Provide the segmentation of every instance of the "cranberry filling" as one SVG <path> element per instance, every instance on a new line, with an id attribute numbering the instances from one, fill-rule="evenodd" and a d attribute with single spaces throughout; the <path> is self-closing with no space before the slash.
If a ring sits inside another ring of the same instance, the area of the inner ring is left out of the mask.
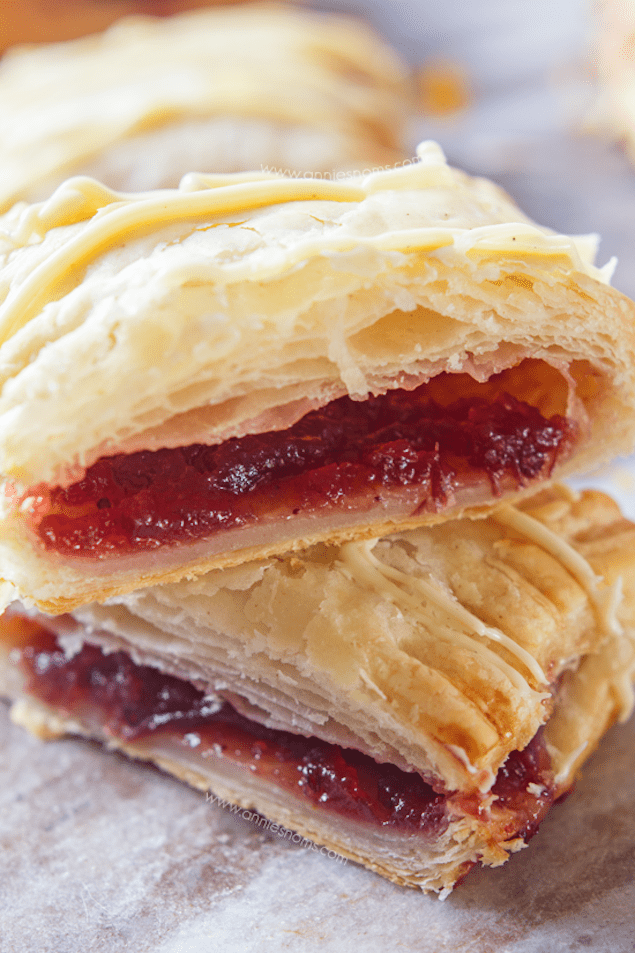
<path id="1" fill-rule="evenodd" d="M 524 815 L 524 824 L 514 832 L 527 842 L 534 836 L 548 808 L 554 799 L 554 794 L 550 760 L 542 738 L 542 729 L 522 752 L 514 751 L 499 771 L 492 790 L 497 796 L 499 805 L 513 811 L 517 816 Z M 528 790 L 528 785 L 537 785 L 535 792 Z"/>
<path id="2" fill-rule="evenodd" d="M 445 795 L 434 790 L 419 774 L 404 772 L 389 764 L 379 764 L 364 754 L 319 740 L 265 727 L 239 714 L 226 702 L 217 710 L 204 693 L 188 682 L 135 663 L 124 651 L 105 654 L 95 646 L 85 645 L 78 654 L 68 659 L 53 635 L 36 623 L 17 619 L 28 641 L 19 648 L 21 666 L 27 678 L 27 689 L 33 696 L 71 716 L 85 717 L 89 724 L 98 716 L 98 726 L 107 733 L 127 741 L 166 734 L 205 757 L 223 758 L 315 804 L 355 820 L 438 836 L 445 830 L 455 809 L 478 816 L 480 801 L 474 796 Z M 505 809 L 505 835 L 531 837 L 554 797 L 549 760 L 539 734 L 523 752 L 513 752 L 500 771 L 492 792 L 499 798 L 495 804 Z M 535 794 L 527 787 L 532 783 L 537 786 Z"/>
<path id="3" fill-rule="evenodd" d="M 504 392 L 491 399 L 476 396 L 458 398 L 445 406 L 430 398 L 424 385 L 413 391 L 398 390 L 360 402 L 344 397 L 308 414 L 287 430 L 231 439 L 217 446 L 197 445 L 102 458 L 89 468 L 82 480 L 66 488 L 51 489 L 34 519 L 37 533 L 47 548 L 63 553 L 91 556 L 151 549 L 166 544 L 196 540 L 224 530 L 235 529 L 275 515 L 283 520 L 333 507 L 343 510 L 366 509 L 385 500 L 392 489 L 414 488 L 409 511 L 442 508 L 456 487 L 477 473 L 489 480 L 494 494 L 498 494 L 503 480 L 517 488 L 540 476 L 549 476 L 559 455 L 566 451 L 572 436 L 572 425 L 559 414 L 546 419 L 537 409 Z"/>

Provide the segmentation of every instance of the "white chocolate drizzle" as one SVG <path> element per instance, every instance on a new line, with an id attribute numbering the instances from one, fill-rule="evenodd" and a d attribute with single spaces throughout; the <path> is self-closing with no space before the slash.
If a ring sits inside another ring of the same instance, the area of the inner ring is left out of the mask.
<path id="1" fill-rule="evenodd" d="M 635 707 L 635 688 L 633 684 L 633 676 L 635 673 L 635 667 L 631 651 L 631 664 L 622 668 L 615 667 L 613 674 L 613 686 L 619 705 L 618 722 L 625 723 L 631 716 Z M 635 643 L 635 638 L 632 632 L 629 634 L 632 643 Z"/>
<path id="2" fill-rule="evenodd" d="M 449 594 L 422 578 L 408 575 L 380 561 L 372 551 L 378 540 L 345 543 L 340 548 L 342 562 L 345 571 L 356 580 L 362 581 L 391 601 L 399 608 L 404 605 L 425 623 L 430 621 L 425 611 L 426 603 L 432 605 L 448 618 L 450 625 L 441 626 L 445 635 L 468 650 L 481 656 L 482 661 L 496 667 L 506 675 L 518 691 L 524 694 L 533 693 L 533 689 L 523 675 L 491 649 L 471 636 L 476 636 L 497 642 L 514 655 L 530 672 L 539 685 L 547 685 L 547 677 L 539 664 L 529 653 L 501 631 L 484 623 Z"/>
<path id="3" fill-rule="evenodd" d="M 599 626 L 606 635 L 620 635 L 623 629 L 616 615 L 622 598 L 622 586 L 620 578 L 614 584 L 601 588 L 602 578 L 596 575 L 588 561 L 571 545 L 537 519 L 507 504 L 495 509 L 491 515 L 496 522 L 511 529 L 531 541 L 554 557 L 573 577 L 583 589 L 594 609 Z"/>
<path id="4" fill-rule="evenodd" d="M 0 333 L 2 340 L 8 339 L 49 301 L 55 299 L 55 290 L 71 272 L 78 281 L 84 269 L 91 260 L 127 236 L 160 224 L 212 215 L 219 215 L 291 201 L 327 198 L 332 201 L 356 201 L 365 196 L 359 188 L 325 181 L 291 180 L 280 176 L 246 182 L 242 179 L 238 184 L 209 186 L 199 191 L 168 190 L 125 197 L 87 178 L 68 180 L 35 215 L 29 208 L 28 225 L 23 223 L 20 237 L 24 242 L 27 227 L 36 230 L 75 223 L 74 206 L 78 208 L 80 217 L 92 209 L 93 215 L 86 227 L 72 237 L 37 268 L 13 295 L 9 295 L 0 310 Z M 64 190 L 75 205 L 69 209 L 62 200 Z"/>
<path id="5" fill-rule="evenodd" d="M 48 201 L 25 207 L 17 222 L 5 232 L 5 238 L 16 248 L 40 240 L 53 228 L 83 224 L 81 230 L 76 231 L 7 296 L 0 309 L 0 343 L 9 339 L 48 303 L 66 294 L 81 281 L 85 268 L 100 255 L 134 236 L 162 228 L 169 223 L 231 215 L 285 203 L 317 201 L 348 203 L 355 207 L 376 193 L 427 192 L 455 190 L 459 184 L 436 143 L 424 142 L 417 149 L 418 161 L 405 167 L 349 177 L 339 181 L 313 178 L 295 179 L 275 174 L 204 175 L 191 173 L 184 177 L 179 188 L 134 194 L 116 192 L 88 177 L 75 177 L 62 184 Z M 275 274 L 310 257 L 366 246 L 385 252 L 436 251 L 452 244 L 462 254 L 488 255 L 513 246 L 515 256 L 524 254 L 568 258 L 571 268 L 600 277 L 600 273 L 587 258 L 587 247 L 566 236 L 550 233 L 519 216 L 520 222 L 446 226 L 432 220 L 406 230 L 386 228 L 375 234 L 361 235 L 348 229 L 342 220 L 330 229 L 284 250 L 283 257 L 274 256 L 272 267 Z M 248 259 L 223 264 L 222 280 L 231 281 L 254 275 L 254 263 Z M 263 277 L 267 269 L 259 262 L 258 277 Z"/>
<path id="6" fill-rule="evenodd" d="M 557 748 L 547 742 L 547 750 L 553 764 L 558 764 L 558 770 L 554 778 L 556 789 L 562 784 L 570 782 L 573 767 L 589 745 L 585 739 L 577 748 L 564 754 Z"/>

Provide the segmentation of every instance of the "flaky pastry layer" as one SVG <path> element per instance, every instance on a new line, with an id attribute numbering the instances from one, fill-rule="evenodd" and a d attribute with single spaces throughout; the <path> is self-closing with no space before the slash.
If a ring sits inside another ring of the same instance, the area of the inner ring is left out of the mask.
<path id="1" fill-rule="evenodd" d="M 502 506 L 484 520 L 456 520 L 383 539 L 325 547 L 208 574 L 193 581 L 152 588 L 79 609 L 70 617 L 50 621 L 71 651 L 85 639 L 112 650 L 123 649 L 135 659 L 218 693 L 249 717 L 275 728 L 321 737 L 422 774 L 447 790 L 486 791 L 511 751 L 524 748 L 549 717 L 559 679 L 589 655 L 623 642 L 630 647 L 631 587 L 634 583 L 631 550 L 635 529 L 605 495 L 586 492 L 579 500 L 559 486 L 516 507 Z M 628 694 L 613 687 L 615 711 Z"/>
<path id="2" fill-rule="evenodd" d="M 136 661 L 190 680 L 259 723 L 356 749 L 406 770 L 418 770 L 436 789 L 448 792 L 448 825 L 434 835 L 382 829 L 323 811 L 208 752 L 201 761 L 194 749 L 156 733 L 129 742 L 100 731 L 90 714 L 56 711 L 27 696 L 11 662 L 11 646 L 4 643 L 1 681 L 5 694 L 19 699 L 13 716 L 44 738 L 70 731 L 97 737 L 133 756 L 152 761 L 190 783 L 269 818 L 400 883 L 445 892 L 477 861 L 496 866 L 525 843 L 504 805 L 487 799 L 497 773 L 512 751 L 523 749 L 542 727 L 553 774 L 553 797 L 565 791 L 609 724 L 630 712 L 635 671 L 635 528 L 606 496 L 588 491 L 579 497 L 557 486 L 516 507 L 503 505 L 486 519 L 453 521 L 368 544 L 354 543 L 214 573 L 190 583 L 159 587 L 48 621 L 71 654 L 85 641 L 129 653 Z M 483 810 L 464 809 L 463 795 L 482 799 Z M 537 817 L 543 792 L 536 786 Z"/>
<path id="3" fill-rule="evenodd" d="M 163 550 L 137 562 L 63 559 L 47 553 L 29 536 L 29 520 L 37 509 L 41 484 L 70 484 L 98 457 L 198 443 L 217 445 L 232 437 L 283 429 L 310 411 L 346 394 L 358 400 L 399 387 L 411 389 L 446 372 L 484 382 L 504 370 L 541 367 L 558 378 L 561 412 L 575 423 L 576 439 L 550 475 L 570 473 L 632 448 L 635 415 L 633 304 L 605 283 L 606 275 L 591 264 L 592 242 L 556 235 L 528 221 L 497 187 L 449 168 L 437 147 L 426 144 L 414 165 L 333 182 L 272 176 L 186 177 L 179 190 L 123 196 L 87 179 L 69 180 L 48 202 L 6 215 L 5 260 L 0 275 L 7 293 L 0 308 L 0 467 L 7 483 L 0 559 L 2 577 L 49 612 L 91 600 L 316 542 L 383 535 L 399 527 L 437 519 L 436 512 L 416 506 L 414 512 L 369 511 L 361 523 L 290 523 L 224 543 Z M 456 514 L 491 503 L 492 491 L 485 479 L 479 496 L 458 500 Z M 540 387 L 530 374 L 524 384 L 529 402 Z"/>

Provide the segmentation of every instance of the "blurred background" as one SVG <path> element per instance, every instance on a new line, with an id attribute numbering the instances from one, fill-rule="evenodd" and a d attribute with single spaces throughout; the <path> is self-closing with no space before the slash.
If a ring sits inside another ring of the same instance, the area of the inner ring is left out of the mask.
<path id="1" fill-rule="evenodd" d="M 569 233 L 599 232 L 602 237 L 600 261 L 619 256 L 615 285 L 635 297 L 635 263 L 631 250 L 631 210 L 635 192 L 635 177 L 620 145 L 590 133 L 590 121 L 597 99 L 597 56 L 600 32 L 610 20 L 612 6 L 628 10 L 629 3 L 614 4 L 590 0 L 444 0 L 443 4 L 429 0 L 319 0 L 296 5 L 355 15 L 373 25 L 412 69 L 418 87 L 420 116 L 412 122 L 409 149 L 424 137 L 439 140 L 450 162 L 469 171 L 492 177 L 508 189 L 527 213 L 542 223 Z M 0 51 L 19 44 L 68 39 L 102 30 L 115 20 L 132 14 L 166 17 L 187 9 L 221 5 L 206 0 L 5 0 L 0 3 Z"/>

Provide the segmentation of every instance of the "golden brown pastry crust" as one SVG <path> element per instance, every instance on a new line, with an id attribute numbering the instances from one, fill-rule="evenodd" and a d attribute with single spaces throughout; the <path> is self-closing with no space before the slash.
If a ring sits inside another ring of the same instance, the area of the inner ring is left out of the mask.
<path id="1" fill-rule="evenodd" d="M 515 508 L 506 506 L 479 521 L 460 520 L 399 535 L 371 546 L 354 542 L 336 552 L 327 548 L 216 573 L 189 583 L 155 588 L 75 613 L 87 627 L 89 641 L 128 651 L 137 659 L 216 691 L 257 721 L 361 749 L 379 760 L 418 770 L 445 790 L 485 797 L 510 751 L 525 747 L 542 725 L 558 792 L 566 790 L 608 726 L 631 710 L 635 657 L 635 528 L 605 495 L 588 492 L 579 497 L 558 486 Z M 268 817 L 403 884 L 445 891 L 476 861 L 496 865 L 523 846 L 522 837 L 509 835 L 501 808 L 470 816 L 454 800 L 449 828 L 436 840 L 371 830 L 319 812 L 220 761 L 190 759 L 184 749 L 151 737 L 131 743 L 111 742 L 135 757 L 152 760 L 187 782 Z M 80 723 L 24 698 L 13 711 L 17 720 L 44 737 L 67 731 L 94 734 Z M 72 650 L 82 637 L 60 619 L 61 640 Z M 17 697 L 20 693 L 6 661 L 2 668 L 5 693 Z"/>
<path id="2" fill-rule="evenodd" d="M 71 180 L 46 203 L 6 215 L 6 255 L 0 273 L 6 296 L 0 310 L 0 468 L 7 482 L 0 564 L 1 576 L 48 611 L 60 611 L 79 603 L 319 541 L 383 535 L 402 525 L 438 520 L 437 513 L 369 512 L 364 521 L 322 525 L 311 520 L 273 527 L 272 534 L 175 548 L 134 560 L 67 560 L 44 553 L 29 537 L 28 512 L 38 505 L 38 483 L 72 483 L 98 456 L 202 442 L 212 444 L 243 434 L 283 428 L 308 410 L 348 392 L 355 400 L 399 386 L 409 389 L 446 371 L 482 381 L 507 368 L 542 367 L 560 380 L 561 409 L 579 425 L 573 453 L 559 461 L 552 475 L 560 477 L 630 449 L 635 433 L 635 339 L 632 303 L 611 288 L 590 261 L 590 244 L 554 234 L 529 222 L 497 187 L 448 168 L 438 148 L 428 143 L 416 165 L 334 182 L 265 177 L 188 177 L 180 190 L 122 197 L 88 180 Z M 486 479 L 477 495 L 458 499 L 454 513 L 478 511 L 493 498 Z"/>
<path id="3" fill-rule="evenodd" d="M 75 615 L 110 646 L 122 646 L 140 660 L 207 684 L 222 683 L 233 702 L 260 721 L 264 711 L 273 726 L 316 734 L 441 780 L 448 790 L 486 789 L 510 751 L 525 747 L 550 714 L 552 690 L 562 675 L 613 638 L 630 646 L 630 636 L 621 635 L 611 598 L 619 599 L 618 573 L 624 586 L 633 585 L 630 547 L 635 531 L 605 495 L 587 493 L 578 501 L 558 486 L 517 507 L 503 507 L 484 519 L 451 521 L 381 540 L 314 550 L 208 574 L 194 581 L 153 588 L 76 611 Z M 589 531 L 601 537 L 604 549 L 587 561 Z M 632 592 L 628 590 L 620 611 L 630 611 Z"/>

